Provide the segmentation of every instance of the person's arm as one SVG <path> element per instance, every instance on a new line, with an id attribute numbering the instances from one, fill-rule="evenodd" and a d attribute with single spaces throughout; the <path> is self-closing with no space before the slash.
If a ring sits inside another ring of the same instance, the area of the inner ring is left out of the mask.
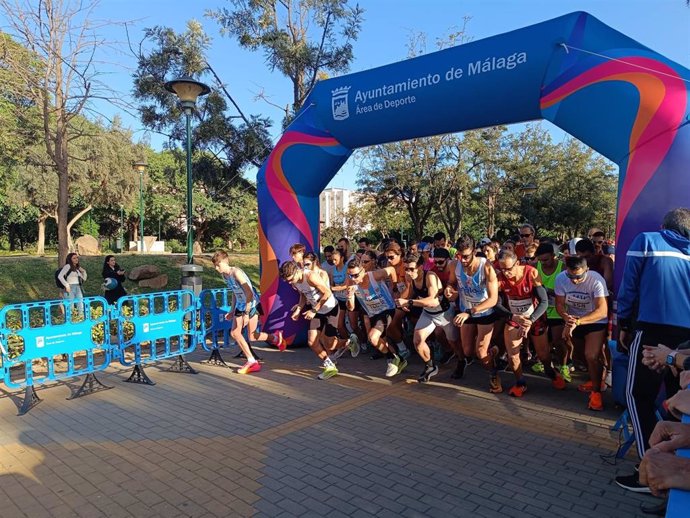
<path id="1" fill-rule="evenodd" d="M 246 305 L 245 309 L 245 313 L 249 313 L 251 309 L 252 304 L 254 300 L 254 296 L 253 292 L 251 288 L 250 282 L 246 274 L 241 270 L 236 269 L 233 273 L 236 280 L 240 285 L 242 289 L 245 294 Z"/>
<path id="2" fill-rule="evenodd" d="M 357 289 L 356 285 L 348 280 L 346 283 L 347 294 L 346 307 L 348 311 L 355 311 L 355 293 Z"/>
<path id="3" fill-rule="evenodd" d="M 58 275 L 58 279 L 63 285 L 66 291 L 69 292 L 70 290 L 69 284 L 66 279 L 66 275 L 67 275 L 70 269 L 69 265 L 64 265 Z"/>
<path id="4" fill-rule="evenodd" d="M 82 267 L 80 266 L 78 270 L 78 276 L 79 274 L 84 282 L 86 281 L 88 276 L 86 270 Z"/>
<path id="5" fill-rule="evenodd" d="M 307 277 L 307 283 L 311 286 L 317 289 L 321 294 L 320 298 L 312 309 L 310 310 L 314 312 L 314 316 L 319 311 L 332 295 L 330 288 L 326 285 L 318 274 L 316 276 L 309 274 Z"/>
<path id="6" fill-rule="evenodd" d="M 450 261 L 450 273 L 448 281 L 446 285 L 445 292 L 445 296 L 450 302 L 454 302 L 457 298 L 458 294 L 454 287 L 457 286 L 457 280 L 456 271 L 457 261 Z"/>
<path id="7" fill-rule="evenodd" d="M 670 489 L 690 490 L 690 459 L 679 457 L 672 453 L 658 451 L 651 447 L 645 454 L 639 467 L 639 473 L 640 483 L 649 487 L 654 496 L 662 496 Z"/>
<path id="8" fill-rule="evenodd" d="M 690 425 L 686 424 L 669 421 L 658 421 L 649 440 L 649 445 L 654 448 L 660 451 L 673 452 L 678 449 L 690 448 Z"/>
<path id="9" fill-rule="evenodd" d="M 416 299 L 412 299 L 408 302 L 410 306 L 421 307 L 435 307 L 439 305 L 439 301 L 438 297 L 441 290 L 441 282 L 437 275 L 433 272 L 429 271 L 427 274 L 427 280 L 428 296 L 423 298 Z"/>
<path id="10" fill-rule="evenodd" d="M 608 307 L 606 297 L 595 297 L 594 301 L 595 305 L 594 311 L 584 316 L 575 319 L 575 325 L 581 325 L 595 323 L 608 317 Z"/>
<path id="11" fill-rule="evenodd" d="M 538 304 L 531 315 L 529 316 L 529 320 L 533 323 L 538 319 L 545 314 L 548 308 L 548 296 L 545 288 L 541 285 L 535 285 L 533 291 L 534 296 L 538 299 Z"/>

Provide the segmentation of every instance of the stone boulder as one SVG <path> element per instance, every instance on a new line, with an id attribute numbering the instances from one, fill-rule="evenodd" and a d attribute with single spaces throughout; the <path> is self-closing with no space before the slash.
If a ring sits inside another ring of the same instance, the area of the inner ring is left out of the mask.
<path id="1" fill-rule="evenodd" d="M 78 238 L 75 243 L 76 251 L 79 255 L 87 256 L 91 256 L 100 255 L 99 245 L 98 240 L 94 237 L 89 235 L 85 235 Z"/>
<path id="2" fill-rule="evenodd" d="M 136 281 L 148 279 L 152 279 L 160 275 L 160 271 L 158 267 L 153 265 L 142 265 L 134 268 L 129 272 L 128 277 L 131 281 Z"/>
<path id="3" fill-rule="evenodd" d="M 168 283 L 168 278 L 167 274 L 161 274 L 156 277 L 139 281 L 137 286 L 144 288 L 161 289 L 166 287 Z"/>

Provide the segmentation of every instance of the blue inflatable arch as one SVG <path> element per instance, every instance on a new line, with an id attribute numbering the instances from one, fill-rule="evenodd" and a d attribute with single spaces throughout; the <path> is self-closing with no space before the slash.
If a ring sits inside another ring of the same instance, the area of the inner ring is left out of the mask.
<path id="1" fill-rule="evenodd" d="M 296 300 L 298 294 L 278 277 L 278 265 L 289 258 L 288 248 L 299 241 L 312 250 L 319 250 L 319 195 L 355 148 L 394 141 L 541 119 L 549 120 L 619 165 L 619 183 L 616 233 L 618 261 L 621 265 L 631 239 L 639 232 L 657 229 L 669 208 L 688 205 L 690 185 L 689 71 L 581 11 L 522 29 L 363 72 L 343 76 L 318 83 L 293 123 L 289 126 L 262 167 L 258 179 L 262 304 L 265 311 L 265 328 L 283 328 L 286 337 L 296 337 L 305 325 L 285 317 Z"/>

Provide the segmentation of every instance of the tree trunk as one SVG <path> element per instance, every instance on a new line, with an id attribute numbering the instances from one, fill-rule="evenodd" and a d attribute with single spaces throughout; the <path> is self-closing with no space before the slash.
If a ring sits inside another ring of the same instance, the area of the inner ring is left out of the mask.
<path id="1" fill-rule="evenodd" d="M 16 249 L 15 244 L 16 224 L 10 222 L 8 230 L 9 250 L 11 251 L 15 251 Z"/>
<path id="2" fill-rule="evenodd" d="M 68 242 L 70 250 L 74 249 L 74 245 L 71 236 L 71 230 L 73 226 L 81 217 L 92 209 L 92 205 L 88 205 L 88 206 L 73 217 L 71 221 L 67 224 L 67 228 Z"/>
<path id="3" fill-rule="evenodd" d="M 41 214 L 38 219 L 38 228 L 37 249 L 36 254 L 41 256 L 45 255 L 45 237 L 46 223 L 48 216 L 44 214 Z"/>

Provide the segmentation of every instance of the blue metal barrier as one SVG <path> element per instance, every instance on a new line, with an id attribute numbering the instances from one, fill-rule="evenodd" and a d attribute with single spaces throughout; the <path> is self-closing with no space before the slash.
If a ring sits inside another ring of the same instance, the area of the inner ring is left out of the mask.
<path id="1" fill-rule="evenodd" d="M 690 510 L 690 491 L 676 489 L 672 489 L 669 493 L 669 498 L 666 515 L 666 518 L 685 518 Z M 690 448 L 681 450 L 677 450 L 676 454 L 681 457 L 688 459 L 690 459 Z M 688 426 L 690 426 L 690 415 L 683 415 L 682 422 Z"/>
<path id="2" fill-rule="evenodd" d="M 4 383 L 11 389 L 26 389 L 24 402 L 18 414 L 22 415 L 41 401 L 36 394 L 33 386 L 77 376 L 88 375 L 83 385 L 69 399 L 108 388 L 103 385 L 95 378 L 94 373 L 106 369 L 111 360 L 111 348 L 108 324 L 108 303 L 101 296 L 75 300 L 56 300 L 10 305 L 0 308 L 0 346 Z"/>
<path id="3" fill-rule="evenodd" d="M 201 291 L 198 297 L 202 330 L 201 337 L 201 344 L 204 349 L 212 354 L 205 363 L 212 365 L 229 367 L 222 358 L 219 351 L 221 344 L 226 347 L 231 343 L 230 333 L 233 323 L 232 319 L 226 320 L 226 316 L 232 309 L 232 291 L 228 289 L 207 289 Z"/>
<path id="4" fill-rule="evenodd" d="M 198 340 L 197 317 L 197 299 L 190 290 L 179 290 L 136 295 L 123 297 L 118 300 L 117 309 L 114 314 L 117 324 L 118 347 L 113 349 L 115 357 L 125 366 L 135 366 L 129 379 L 124 381 L 154 385 L 143 370 L 143 365 L 170 358 L 177 357 L 178 369 L 173 366 L 172 370 L 195 373 L 182 356 L 195 350 Z"/>

